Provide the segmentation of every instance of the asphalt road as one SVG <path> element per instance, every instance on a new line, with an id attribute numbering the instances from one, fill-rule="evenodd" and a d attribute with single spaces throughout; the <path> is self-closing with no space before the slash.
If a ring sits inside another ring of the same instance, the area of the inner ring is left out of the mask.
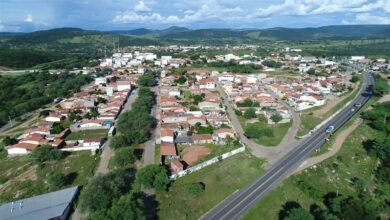
<path id="1" fill-rule="evenodd" d="M 231 220 L 240 219 L 244 214 L 281 181 L 286 178 L 307 158 L 311 155 L 314 150 L 321 147 L 326 141 L 325 130 L 328 126 L 333 125 L 336 131 L 338 129 L 350 119 L 359 109 L 354 104 L 359 103 L 362 105 L 368 101 L 371 95 L 371 86 L 374 82 L 374 77 L 370 74 L 365 74 L 364 77 L 363 87 L 358 96 L 343 110 L 331 120 L 315 132 L 310 136 L 304 139 L 295 147 L 283 157 L 274 164 L 271 168 L 266 171 L 264 175 L 255 180 L 251 185 L 244 189 L 237 192 L 229 197 L 212 210 L 204 215 L 201 219 L 207 220 L 226 219 Z M 355 112 L 351 110 L 355 108 Z"/>

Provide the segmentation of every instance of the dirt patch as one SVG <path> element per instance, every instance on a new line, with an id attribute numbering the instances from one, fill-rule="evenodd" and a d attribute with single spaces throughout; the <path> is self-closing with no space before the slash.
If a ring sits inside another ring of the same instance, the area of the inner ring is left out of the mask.
<path id="1" fill-rule="evenodd" d="M 331 110 L 338 104 L 346 98 L 349 96 L 343 96 L 341 97 L 335 97 L 330 100 L 327 100 L 326 104 L 324 106 L 317 110 L 313 111 L 313 114 L 316 116 L 322 116 L 326 114 L 327 112 Z"/>
<path id="2" fill-rule="evenodd" d="M 208 148 L 203 146 L 190 146 L 192 147 L 188 147 L 183 150 L 183 160 L 190 166 L 194 165 L 199 159 L 210 154 L 211 154 L 211 149 Z"/>
<path id="3" fill-rule="evenodd" d="M 2 190 L 15 183 L 21 182 L 27 180 L 33 180 L 33 181 L 37 179 L 37 175 L 35 167 L 32 167 L 18 176 L 8 181 L 1 185 L 0 184 L 0 189 Z"/>

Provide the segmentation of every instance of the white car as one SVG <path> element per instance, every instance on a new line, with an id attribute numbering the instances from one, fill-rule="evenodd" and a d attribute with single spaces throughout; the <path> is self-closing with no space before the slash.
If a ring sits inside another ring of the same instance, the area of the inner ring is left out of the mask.
<path id="1" fill-rule="evenodd" d="M 350 110 L 353 112 L 356 110 L 353 108 Z"/>

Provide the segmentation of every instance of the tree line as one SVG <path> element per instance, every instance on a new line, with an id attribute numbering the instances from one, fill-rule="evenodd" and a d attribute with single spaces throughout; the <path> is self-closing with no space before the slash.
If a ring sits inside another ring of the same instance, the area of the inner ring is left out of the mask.
<path id="1" fill-rule="evenodd" d="M 0 76 L 0 105 L 4 107 L 0 109 L 0 126 L 4 125 L 7 121 L 9 117 L 14 118 L 35 110 L 46 104 L 48 104 L 58 97 L 69 97 L 74 93 L 80 91 L 80 87 L 92 81 L 91 77 L 87 75 L 75 75 L 66 73 L 58 74 L 50 74 L 46 72 L 35 72 L 17 76 Z"/>

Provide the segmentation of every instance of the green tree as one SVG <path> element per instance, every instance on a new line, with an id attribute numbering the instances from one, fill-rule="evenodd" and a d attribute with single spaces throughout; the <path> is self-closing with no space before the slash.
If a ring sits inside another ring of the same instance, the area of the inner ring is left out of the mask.
<path id="1" fill-rule="evenodd" d="M 112 160 L 112 164 L 116 167 L 124 167 L 135 162 L 136 158 L 135 154 L 134 153 L 134 149 L 129 147 L 125 147 L 127 148 L 121 148 L 117 150 L 116 151 L 114 157 L 110 160 Z"/>
<path id="2" fill-rule="evenodd" d="M 98 176 L 90 181 L 83 191 L 80 196 L 79 207 L 82 212 L 92 212 L 105 210 L 109 210 L 115 200 L 124 194 L 128 193 L 131 188 L 132 174 L 126 170 L 120 170 L 118 171 L 112 172 L 105 175 Z"/>
<path id="3" fill-rule="evenodd" d="M 296 208 L 291 209 L 287 212 L 287 216 L 283 219 L 286 220 L 314 220 L 314 216 L 309 212 L 305 209 L 301 207 L 298 207 Z"/>
<path id="4" fill-rule="evenodd" d="M 353 75 L 350 81 L 354 83 L 355 83 L 359 81 L 359 77 L 355 75 Z"/>
<path id="5" fill-rule="evenodd" d="M 246 110 L 243 115 L 244 118 L 249 119 L 256 118 L 256 110 L 254 108 L 250 108 Z"/>
<path id="6" fill-rule="evenodd" d="M 268 119 L 267 118 L 264 114 L 259 114 L 257 117 L 258 121 L 262 123 L 267 123 Z"/>
<path id="7" fill-rule="evenodd" d="M 58 160 L 62 158 L 63 152 L 59 150 L 55 149 L 54 150 L 51 146 L 45 145 L 43 145 L 39 147 L 34 149 L 31 154 L 31 157 L 38 163 L 42 163 L 47 161 Z"/>
<path id="8" fill-rule="evenodd" d="M 275 113 L 271 115 L 270 119 L 275 123 L 276 123 L 280 122 L 283 118 L 279 113 Z"/>
<path id="9" fill-rule="evenodd" d="M 373 94 L 380 97 L 384 95 L 385 94 L 389 93 L 389 86 L 387 82 L 388 81 L 382 78 L 380 76 L 374 84 L 373 87 Z"/>
<path id="10" fill-rule="evenodd" d="M 193 183 L 187 186 L 186 187 L 186 191 L 191 194 L 198 194 L 205 191 L 205 185 L 203 183 L 199 182 L 195 183 Z"/>
<path id="11" fill-rule="evenodd" d="M 154 188 L 158 191 L 164 191 L 167 189 L 169 182 L 166 169 L 164 167 L 157 165 L 149 165 L 139 170 L 136 175 L 136 181 L 139 185 L 144 187 L 147 188 Z"/>
<path id="12" fill-rule="evenodd" d="M 65 175 L 61 173 L 57 172 L 54 172 L 49 178 L 48 180 L 49 182 L 53 187 L 60 188 L 66 185 L 67 181 L 67 179 Z"/>
<path id="13" fill-rule="evenodd" d="M 111 139 L 110 143 L 110 147 L 114 148 L 115 149 L 116 149 L 127 146 L 128 144 L 128 142 L 125 136 L 121 134 L 115 136 Z"/>
<path id="14" fill-rule="evenodd" d="M 114 203 L 110 210 L 108 214 L 111 219 L 135 220 L 139 220 L 146 219 L 145 210 L 145 208 L 142 201 L 138 198 L 132 193 L 130 193 L 120 197 L 118 201 Z"/>
<path id="15" fill-rule="evenodd" d="M 4 137 L 2 141 L 5 146 L 13 145 L 13 144 L 17 143 L 17 140 L 14 138 L 12 138 L 8 136 L 7 136 L 5 137 Z"/>

